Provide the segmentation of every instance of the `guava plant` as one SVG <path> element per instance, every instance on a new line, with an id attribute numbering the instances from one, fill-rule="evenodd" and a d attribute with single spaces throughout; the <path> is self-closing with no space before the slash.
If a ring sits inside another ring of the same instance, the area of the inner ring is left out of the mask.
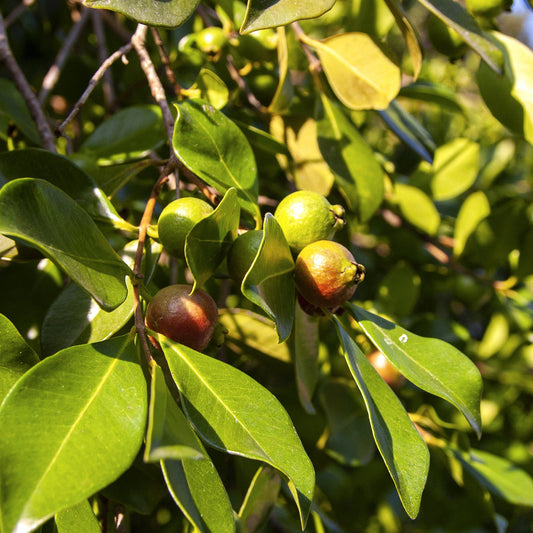
<path id="1" fill-rule="evenodd" d="M 3 0 L 0 17 L 0 532 L 199 532 L 528 531 L 533 527 L 533 203 L 531 169 L 533 165 L 533 52 L 509 23 L 510 2 L 435 0 L 321 0 L 311 1 L 85 0 L 81 2 Z"/>

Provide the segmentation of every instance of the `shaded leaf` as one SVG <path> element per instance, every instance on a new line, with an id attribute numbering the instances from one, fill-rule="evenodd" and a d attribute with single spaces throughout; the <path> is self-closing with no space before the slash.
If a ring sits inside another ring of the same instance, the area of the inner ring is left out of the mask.
<path id="1" fill-rule="evenodd" d="M 274 396 L 257 382 L 236 368 L 160 336 L 160 342 L 168 362 L 171 373 L 179 389 L 185 412 L 202 438 L 212 446 L 221 450 L 265 462 L 277 469 L 289 479 L 289 486 L 298 506 L 303 529 L 309 514 L 314 488 L 314 469 L 301 443 L 287 412 Z"/>
<path id="2" fill-rule="evenodd" d="M 285 25 L 297 20 L 313 18 L 317 17 L 329 10 L 334 4 L 336 0 L 317 0 L 314 2 L 309 2 L 302 0 L 250 0 L 248 3 L 245 18 L 241 27 L 241 33 L 248 33 L 260 29 Z"/>
<path id="3" fill-rule="evenodd" d="M 489 202 L 485 194 L 481 191 L 476 191 L 467 197 L 461 206 L 456 221 L 454 233 L 454 245 L 453 252 L 455 256 L 461 255 L 469 238 L 481 221 L 489 215 L 491 210 Z"/>
<path id="4" fill-rule="evenodd" d="M 479 371 L 473 362 L 455 347 L 439 339 L 418 336 L 391 322 L 358 307 L 348 304 L 348 310 L 358 322 L 373 343 L 407 379 L 422 389 L 446 400 L 461 411 L 479 437 L 481 433 L 481 424 L 480 403 L 482 388 L 482 380 Z"/>
<path id="5" fill-rule="evenodd" d="M 257 471 L 251 482 L 244 500 L 238 514 L 240 519 L 242 533 L 254 533 L 260 531 L 268 520 L 270 513 L 276 502 L 281 486 L 281 478 L 277 471 L 263 464 Z"/>
<path id="6" fill-rule="evenodd" d="M 0 468 L 2 472 L 1 518 L 4 531 L 29 532 L 58 512 L 76 504 L 112 482 L 131 465 L 142 443 L 146 413 L 146 384 L 131 337 L 124 336 L 100 343 L 69 348 L 40 362 L 24 375 L 11 390 L 0 409 Z"/>
<path id="7" fill-rule="evenodd" d="M 455 113 L 464 113 L 464 109 L 461 104 L 457 99 L 457 94 L 451 88 L 446 85 L 427 81 L 418 81 L 401 88 L 399 95 L 408 98 L 434 104 L 441 109 L 445 109 Z"/>
<path id="8" fill-rule="evenodd" d="M 471 15 L 457 2 L 453 0 L 417 0 L 421 4 L 445 23 L 457 32 L 468 45 L 479 54 L 486 64 L 495 72 L 499 74 L 503 74 L 503 68 L 504 60 L 501 52 L 482 30 Z"/>
<path id="9" fill-rule="evenodd" d="M 304 42 L 316 50 L 327 78 L 337 98 L 350 109 L 385 109 L 397 95 L 400 89 L 400 81 L 401 73 L 398 66 L 368 34 L 354 32 L 341 34 L 318 41 L 306 37 Z"/>
<path id="10" fill-rule="evenodd" d="M 439 213 L 431 199 L 419 188 L 409 185 L 401 183 L 395 183 L 395 198 L 405 219 L 414 226 L 430 235 L 434 235 L 438 230 L 440 223 L 440 217 Z"/>
<path id="11" fill-rule="evenodd" d="M 30 369 L 34 365 L 39 362 L 39 358 L 36 352 L 29 346 L 9 319 L 0 313 L 0 403 L 20 377 Z"/>
<path id="12" fill-rule="evenodd" d="M 148 25 L 170 27 L 177 27 L 184 23 L 194 12 L 200 0 L 156 0 L 155 2 L 151 0 L 137 0 L 134 2 L 127 0 L 82 0 L 86 7 L 108 9 L 121 13 L 130 18 L 138 22 Z"/>
<path id="13" fill-rule="evenodd" d="M 212 213 L 195 224 L 187 235 L 185 245 L 185 257 L 194 280 L 193 292 L 211 278 L 217 268 L 224 259 L 231 244 L 236 237 L 239 224 L 239 216 L 240 212 L 236 189 L 231 188 L 226 193 L 219 205 Z"/>
<path id="14" fill-rule="evenodd" d="M 368 413 L 375 441 L 394 483 L 407 514 L 412 518 L 417 517 L 429 467 L 429 452 L 424 441 L 418 432 L 398 398 L 387 384 L 382 379 L 359 348 L 334 316 L 335 322 L 346 360 L 355 381 L 363 397 Z"/>
<path id="15" fill-rule="evenodd" d="M 317 123 L 318 144 L 323 157 L 335 174 L 337 183 L 347 202 L 349 208 L 357 212 L 362 221 L 368 220 L 374 213 L 382 202 L 384 194 L 384 186 L 383 171 L 376 159 L 372 150 L 359 133 L 352 122 L 339 107 L 322 94 L 321 101 L 320 118 Z"/>
<path id="16" fill-rule="evenodd" d="M 195 174 L 222 193 L 233 187 L 237 189 L 240 206 L 254 217 L 256 225 L 260 225 L 260 214 L 257 202 L 258 187 L 257 178 L 257 167 L 252 149 L 239 127 L 223 114 L 212 106 L 199 100 L 189 100 L 177 104 L 178 116 L 175 125 L 173 139 L 173 148 L 178 158 Z"/>
<path id="17" fill-rule="evenodd" d="M 86 533 L 101 533 L 101 529 L 97 519 L 88 501 L 85 500 L 74 506 L 59 512 L 55 517 L 55 525 L 57 529 L 57 533 L 71 533 L 74 531 L 78 531 Z"/>
<path id="18" fill-rule="evenodd" d="M 275 322 L 280 342 L 286 340 L 292 329 L 294 320 L 295 298 L 296 291 L 293 277 L 294 261 L 288 244 L 281 228 L 272 214 L 266 213 L 264 227 L 264 235 L 256 256 L 249 270 L 242 281 L 241 289 L 244 296 L 264 310 L 271 319 Z"/>
<path id="19" fill-rule="evenodd" d="M 479 166 L 480 148 L 478 143 L 469 140 L 465 138 L 457 138 L 452 141 L 440 147 L 436 150 L 433 164 L 433 174 L 430 185 L 433 197 L 437 201 L 450 199 L 458 196 L 470 188 L 474 182 L 478 174 Z"/>
<path id="20" fill-rule="evenodd" d="M 203 447 L 199 446 L 198 440 L 187 420 L 169 391 L 161 367 L 154 363 L 151 370 L 152 377 L 148 415 L 148 423 L 144 458 L 145 462 L 153 462 L 165 459 L 182 459 L 186 458 L 197 459 L 203 457 Z"/>
<path id="21" fill-rule="evenodd" d="M 389 270 L 381 282 L 378 289 L 378 301 L 381 307 L 385 310 L 387 314 L 399 317 L 409 316 L 417 302 L 420 292 L 420 276 L 413 269 L 410 265 L 404 262 L 398 262 L 393 268 Z"/>
<path id="22" fill-rule="evenodd" d="M 115 252 L 88 214 L 73 200 L 58 188 L 45 181 L 29 178 L 23 178 L 7 183 L 0 191 L 0 232 L 12 237 L 21 239 L 37 249 L 56 263 L 78 284 L 95 299 L 103 309 L 112 310 L 122 303 L 128 294 L 124 279 L 131 271 Z M 32 218 L 28 217 L 26 213 L 32 213 Z"/>
<path id="23" fill-rule="evenodd" d="M 165 142 L 166 138 L 160 107 L 155 105 L 145 105 L 143 106 L 132 106 L 117 112 L 98 126 L 80 148 L 80 153 L 89 155 L 97 160 L 98 165 L 105 165 L 120 164 L 146 156 L 153 150 Z"/>

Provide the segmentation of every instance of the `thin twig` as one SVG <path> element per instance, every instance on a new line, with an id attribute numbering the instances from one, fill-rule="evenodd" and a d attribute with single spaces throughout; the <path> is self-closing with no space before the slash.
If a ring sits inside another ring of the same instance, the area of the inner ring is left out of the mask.
<path id="1" fill-rule="evenodd" d="M 120 58 L 122 58 L 129 52 L 130 52 L 133 46 L 131 42 L 129 42 L 109 56 L 100 66 L 91 78 L 87 87 L 82 95 L 76 103 L 67 118 L 57 127 L 56 132 L 59 135 L 64 135 L 65 127 L 73 120 L 87 100 L 90 95 L 107 70 L 112 64 Z"/>
<path id="2" fill-rule="evenodd" d="M 58 80 L 62 70 L 89 17 L 90 13 L 90 9 L 82 9 L 81 17 L 72 27 L 63 43 L 54 63 L 48 71 L 43 80 L 41 89 L 39 95 L 39 102 L 43 105 L 46 101 L 47 97 L 55 86 Z"/>
<path id="3" fill-rule="evenodd" d="M 29 84 L 23 72 L 14 57 L 10 48 L 5 29 L 3 17 L 0 12 L 0 62 L 4 63 L 14 80 L 15 84 L 22 95 L 29 109 L 31 115 L 37 127 L 43 145 L 48 151 L 56 152 L 55 140 L 43 110 L 35 94 Z"/>
<path id="4" fill-rule="evenodd" d="M 117 35 L 125 42 L 129 42 L 131 38 L 131 35 L 129 31 L 117 21 L 115 14 L 111 12 L 105 10 L 101 10 L 100 13 L 102 19 L 108 26 Z"/>
<path id="5" fill-rule="evenodd" d="M 226 58 L 227 68 L 230 75 L 232 79 L 236 82 L 238 86 L 243 92 L 246 96 L 248 101 L 252 107 L 256 109 L 258 113 L 262 115 L 266 114 L 267 110 L 250 90 L 247 85 L 245 81 L 238 71 L 234 64 L 232 56 L 228 55 Z"/>
<path id="6" fill-rule="evenodd" d="M 321 71 L 322 68 L 320 60 L 312 52 L 308 43 L 311 41 L 309 37 L 308 38 L 298 22 L 291 23 L 291 27 L 299 41 L 301 45 L 302 49 L 306 56 L 308 60 L 309 64 L 309 69 L 311 74 L 315 74 Z"/>
<path id="7" fill-rule="evenodd" d="M 5 17 L 4 25 L 6 29 L 14 22 L 31 6 L 35 3 L 35 0 L 23 0 L 17 7 L 13 9 L 9 15 Z"/>
<path id="8" fill-rule="evenodd" d="M 96 9 L 91 11 L 91 16 L 97 43 L 97 48 L 99 63 L 102 64 L 108 56 L 106 40 L 101 16 L 102 12 Z M 114 102 L 113 79 L 111 70 L 107 69 L 104 74 L 102 82 L 102 86 L 105 108 L 108 112 L 112 110 Z"/>
<path id="9" fill-rule="evenodd" d="M 165 69 L 165 73 L 173 88 L 175 96 L 179 96 L 182 90 L 182 88 L 179 83 L 178 83 L 170 64 L 170 59 L 165 47 L 163 41 L 159 32 L 157 28 L 151 27 L 152 33 L 155 42 L 158 47 L 161 59 Z"/>

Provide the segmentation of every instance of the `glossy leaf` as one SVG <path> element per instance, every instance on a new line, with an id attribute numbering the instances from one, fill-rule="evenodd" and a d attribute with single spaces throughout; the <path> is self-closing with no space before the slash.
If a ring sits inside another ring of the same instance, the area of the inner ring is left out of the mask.
<path id="1" fill-rule="evenodd" d="M 185 257 L 194 280 L 193 291 L 202 286 L 206 281 L 210 279 L 227 254 L 229 248 L 236 237 L 239 224 L 239 217 L 240 211 L 236 189 L 230 188 L 213 213 L 201 220 L 191 229 L 186 238 L 185 247 Z"/>
<path id="2" fill-rule="evenodd" d="M 452 199 L 458 196 L 470 188 L 474 182 L 478 174 L 480 161 L 480 148 L 478 144 L 465 138 L 458 138 L 440 147 L 436 150 L 433 164 L 433 174 L 430 185 L 433 197 L 436 201 Z"/>
<path id="3" fill-rule="evenodd" d="M 238 514 L 240 521 L 242 533 L 258 533 L 268 520 L 270 513 L 276 502 L 281 488 L 281 478 L 277 471 L 268 466 L 264 465 L 258 469 L 251 482 L 244 500 Z"/>
<path id="4" fill-rule="evenodd" d="M 382 379 L 359 348 L 339 323 L 338 319 L 334 318 L 338 333 L 347 363 L 354 379 L 363 397 L 368 413 L 375 441 L 394 483 L 407 514 L 412 518 L 417 517 L 429 467 L 429 452 L 425 443 L 422 439 L 397 396 Z"/>
<path id="5" fill-rule="evenodd" d="M 351 109 L 385 109 L 397 95 L 400 89 L 400 70 L 396 63 L 389 58 L 382 49 L 367 33 L 345 33 L 317 41 L 306 37 L 304 42 L 316 50 L 327 78 L 335 94 L 344 105 Z"/>
<path id="6" fill-rule="evenodd" d="M 39 133 L 34 123 L 23 97 L 13 82 L 4 78 L 0 78 L 0 118 L 3 114 L 7 118 L 9 122 L 13 122 L 20 131 L 32 142 L 37 145 L 41 144 Z"/>
<path id="7" fill-rule="evenodd" d="M 73 200 L 62 191 L 46 181 L 28 178 L 23 178 L 7 183 L 0 191 L 0 232 L 12 237 L 21 239 L 37 249 L 56 263 L 78 284 L 95 299 L 103 309 L 112 310 L 122 303 L 128 294 L 124 279 L 131 271 L 115 252 L 88 214 Z M 26 213 L 32 213 L 32 218 L 27 217 Z"/>
<path id="8" fill-rule="evenodd" d="M 434 235 L 438 230 L 440 223 L 440 215 L 434 204 L 428 196 L 420 189 L 416 187 L 402 183 L 395 183 L 395 197 L 402 213 L 406 220 L 414 226 L 430 235 Z"/>
<path id="9" fill-rule="evenodd" d="M 8 181 L 20 178 L 32 177 L 48 181 L 61 189 L 80 204 L 93 218 L 115 220 L 120 218 L 114 207 L 92 179 L 76 165 L 65 157 L 55 153 L 40 149 L 28 148 L 9 152 L 0 153 L 0 178 L 4 178 Z"/>
<path id="10" fill-rule="evenodd" d="M 464 249 L 467 241 L 470 236 L 475 230 L 481 221 L 489 215 L 491 210 L 489 202 L 485 194 L 481 191 L 476 191 L 467 197 L 461 206 L 457 218 L 454 233 L 454 246 L 453 251 L 455 256 L 460 256 Z"/>
<path id="11" fill-rule="evenodd" d="M 151 105 L 144 106 L 132 106 L 117 112 L 98 126 L 80 148 L 80 153 L 89 155 L 96 159 L 99 165 L 119 164 L 146 156 L 166 140 L 166 136 L 159 106 Z M 112 7 L 106 6 L 107 10 Z"/>
<path id="12" fill-rule="evenodd" d="M 324 451 L 340 463 L 351 466 L 359 466 L 367 464 L 373 459 L 376 449 L 373 438 L 371 426 L 368 417 L 356 396 L 357 392 L 353 384 L 349 385 L 340 381 L 328 380 L 320 389 L 320 401 L 328 421 L 328 435 L 324 447 Z"/>
<path id="13" fill-rule="evenodd" d="M 277 51 L 278 55 L 278 75 L 279 79 L 276 91 L 268 108 L 269 112 L 273 114 L 282 113 L 288 109 L 294 95 L 294 88 L 290 79 L 289 64 L 289 52 L 285 27 L 277 27 L 278 43 Z"/>
<path id="14" fill-rule="evenodd" d="M 202 67 L 199 72 L 197 77 L 191 88 L 181 90 L 183 95 L 192 98 L 201 99 L 218 109 L 222 109 L 228 102 L 229 92 L 228 88 L 222 79 L 213 71 L 207 68 Z"/>
<path id="15" fill-rule="evenodd" d="M 253 152 L 243 133 L 230 119 L 210 105 L 199 100 L 188 100 L 177 105 L 178 114 L 173 135 L 173 148 L 178 158 L 194 173 L 222 193 L 233 187 L 237 189 L 240 206 L 253 216 L 258 226 L 260 223 L 260 215 L 257 203 L 258 186 L 257 179 L 257 168 Z"/>
<path id="16" fill-rule="evenodd" d="M 199 444 L 198 440 L 187 420 L 169 391 L 161 367 L 154 363 L 151 370 L 151 385 L 146 442 L 144 454 L 145 463 L 169 459 L 198 459 L 203 457 L 203 448 Z"/>
<path id="17" fill-rule="evenodd" d="M 455 347 L 439 339 L 418 336 L 391 322 L 358 307 L 348 304 L 348 309 L 374 344 L 406 378 L 422 389 L 430 393 L 445 399 L 462 412 L 479 437 L 481 433 L 480 403 L 482 388 L 482 381 L 479 371 L 473 362 Z"/>
<path id="18" fill-rule="evenodd" d="M 502 77 L 493 72 L 485 65 L 481 64 L 477 74 L 478 87 L 487 106 L 491 112 L 501 123 L 512 131 L 524 137 L 529 143 L 533 145 L 533 51 L 523 43 L 512 37 L 496 32 L 491 32 L 491 42 L 502 52 L 504 59 L 504 72 Z"/>
<path id="19" fill-rule="evenodd" d="M 38 355 L 26 342 L 15 327 L 7 317 L 0 313 L 0 403 L 20 377 L 39 361 Z"/>
<path id="20" fill-rule="evenodd" d="M 264 236 L 254 261 L 242 282 L 241 289 L 243 294 L 252 302 L 262 308 L 275 323 L 280 342 L 286 340 L 292 329 L 294 321 L 295 297 L 295 286 L 293 277 L 294 263 L 291 252 L 281 228 L 272 214 L 266 213 L 264 227 Z"/>
<path id="21" fill-rule="evenodd" d="M 131 337 L 125 336 L 95 344 L 70 348 L 44 360 L 35 366 L 21 378 L 7 396 L 0 409 L 0 468 L 2 472 L 1 518 L 4 531 L 29 532 L 58 512 L 76 504 L 112 482 L 131 465 L 142 443 L 146 413 L 146 384 Z"/>
<path id="22" fill-rule="evenodd" d="M 74 531 L 82 531 L 85 533 L 101 533 L 101 529 L 95 514 L 94 514 L 88 501 L 85 500 L 74 506 L 59 512 L 55 517 L 55 525 L 57 529 L 57 533 L 71 533 Z"/>
<path id="23" fill-rule="evenodd" d="M 322 96 L 320 118 L 317 123 L 318 144 L 323 157 L 335 174 L 337 183 L 347 202 L 349 208 L 357 212 L 362 221 L 368 220 L 374 213 L 382 202 L 384 194 L 384 186 L 383 171 L 376 159 L 372 150 L 359 133 L 352 122 L 339 107 L 326 97 Z"/>
<path id="24" fill-rule="evenodd" d="M 303 529 L 307 520 L 314 491 L 314 469 L 301 443 L 287 412 L 274 396 L 256 381 L 234 367 L 161 337 L 160 342 L 166 357 L 173 378 L 179 388 L 185 413 L 203 439 L 212 446 L 226 452 L 265 462 L 278 470 L 288 478 L 291 492 L 297 504 Z"/>
<path id="25" fill-rule="evenodd" d="M 197 437 L 197 445 L 201 451 L 203 457 L 198 459 L 166 460 L 161 462 L 162 471 L 170 494 L 190 523 L 194 526 L 195 530 L 201 533 L 231 533 L 235 532 L 235 526 L 231 504 L 223 484 L 213 463 Z"/>
<path id="26" fill-rule="evenodd" d="M 249 0 L 244 21 L 241 28 L 241 33 L 248 33 L 260 29 L 285 25 L 297 20 L 313 18 L 317 17 L 329 10 L 334 4 L 336 0 L 317 0 L 314 2 L 308 2 L 304 0 Z"/>
<path id="27" fill-rule="evenodd" d="M 313 317 L 305 313 L 298 304 L 295 308 L 294 345 L 294 361 L 297 389 L 300 402 L 306 411 L 310 414 L 315 414 L 315 409 L 312 402 L 312 399 L 319 377 L 318 355 L 319 349 L 319 326 L 317 317 Z"/>
<path id="28" fill-rule="evenodd" d="M 471 473 L 482 486 L 486 488 L 493 494 L 507 501 L 512 504 L 533 507 L 533 478 L 525 471 L 519 468 L 507 459 L 499 457 L 485 451 L 472 449 L 466 452 L 448 444 L 447 449 L 461 462 L 467 471 Z"/>
<path id="29" fill-rule="evenodd" d="M 474 19 L 463 6 L 453 0 L 419 0 L 417 1 L 457 32 L 461 37 L 471 48 L 477 52 L 484 61 L 495 73 L 502 74 L 504 66 L 504 60 L 501 52 L 481 29 Z"/>
<path id="30" fill-rule="evenodd" d="M 133 2 L 126 0 L 82 0 L 87 7 L 107 9 L 118 12 L 138 22 L 148 25 L 168 27 L 177 27 L 184 23 L 194 12 L 200 0 L 167 0 L 164 2 L 154 2 L 150 0 L 137 0 Z"/>

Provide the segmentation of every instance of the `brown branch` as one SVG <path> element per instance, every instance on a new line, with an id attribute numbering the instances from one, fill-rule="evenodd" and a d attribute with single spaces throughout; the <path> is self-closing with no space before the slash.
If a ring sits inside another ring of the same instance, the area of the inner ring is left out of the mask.
<path id="1" fill-rule="evenodd" d="M 267 110 L 256 97 L 249 89 L 245 81 L 235 66 L 231 54 L 226 57 L 227 68 L 229 73 L 231 77 L 236 83 L 246 96 L 249 103 L 253 107 L 262 115 L 266 114 Z"/>
<path id="2" fill-rule="evenodd" d="M 108 56 L 106 40 L 102 19 L 102 11 L 95 9 L 91 11 L 91 16 L 97 43 L 98 58 L 101 65 L 104 62 Z M 114 102 L 113 79 L 111 70 L 107 69 L 103 75 L 102 86 L 105 108 L 108 112 L 112 110 Z"/>
<path id="3" fill-rule="evenodd" d="M 36 96 L 28 82 L 24 74 L 14 57 L 10 48 L 5 29 L 3 17 L 0 12 L 0 62 L 4 63 L 6 67 L 12 76 L 16 86 L 23 97 L 29 109 L 31 115 L 37 127 L 43 145 L 48 151 L 56 152 L 55 140 L 43 110 Z"/>
<path id="4" fill-rule="evenodd" d="M 45 103 L 48 96 L 51 91 L 55 86 L 58 80 L 62 70 L 66 62 L 88 19 L 90 13 L 90 9 L 83 9 L 80 18 L 73 26 L 63 43 L 54 63 L 50 68 L 44 77 L 39 95 L 39 101 L 42 106 Z"/>
<path id="5" fill-rule="evenodd" d="M 6 29 L 16 20 L 31 6 L 35 3 L 35 0 L 24 0 L 15 8 L 14 8 L 12 12 L 7 16 L 6 15 L 4 23 Z"/>
<path id="6" fill-rule="evenodd" d="M 153 27 L 151 29 L 153 37 L 155 42 L 158 47 L 161 59 L 165 69 L 165 73 L 172 86 L 175 96 L 179 96 L 182 90 L 182 88 L 179 83 L 178 83 L 170 64 L 170 59 L 165 47 L 163 41 L 159 32 L 157 28 Z"/>

